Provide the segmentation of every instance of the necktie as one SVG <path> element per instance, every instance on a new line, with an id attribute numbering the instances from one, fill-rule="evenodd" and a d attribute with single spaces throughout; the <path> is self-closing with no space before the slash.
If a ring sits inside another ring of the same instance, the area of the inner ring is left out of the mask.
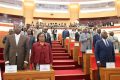
<path id="1" fill-rule="evenodd" d="M 108 41 L 106 39 L 105 41 L 107 48 L 109 45 Z"/>

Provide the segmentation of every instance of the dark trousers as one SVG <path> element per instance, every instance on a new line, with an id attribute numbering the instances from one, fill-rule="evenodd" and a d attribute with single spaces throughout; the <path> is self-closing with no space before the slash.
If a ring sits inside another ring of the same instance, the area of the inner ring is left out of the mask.
<path id="1" fill-rule="evenodd" d="M 53 34 L 54 41 L 55 40 L 57 39 L 57 34 Z"/>

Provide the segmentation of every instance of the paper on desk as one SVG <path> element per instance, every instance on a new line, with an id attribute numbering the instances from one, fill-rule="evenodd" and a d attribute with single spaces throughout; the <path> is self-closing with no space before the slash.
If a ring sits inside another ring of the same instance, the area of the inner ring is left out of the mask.
<path id="1" fill-rule="evenodd" d="M 115 62 L 106 62 L 106 68 L 115 68 Z"/>
<path id="2" fill-rule="evenodd" d="M 17 71 L 17 65 L 6 65 L 5 68 L 5 73 L 16 73 Z"/>
<path id="3" fill-rule="evenodd" d="M 74 46 L 79 46 L 79 43 L 75 43 Z"/>
<path id="4" fill-rule="evenodd" d="M 75 42 L 75 40 L 71 40 L 71 42 Z"/>
<path id="5" fill-rule="evenodd" d="M 50 64 L 43 64 L 41 65 L 40 66 L 40 71 L 50 71 Z"/>
<path id="6" fill-rule="evenodd" d="M 92 50 L 86 50 L 87 55 L 88 54 L 92 54 Z"/>

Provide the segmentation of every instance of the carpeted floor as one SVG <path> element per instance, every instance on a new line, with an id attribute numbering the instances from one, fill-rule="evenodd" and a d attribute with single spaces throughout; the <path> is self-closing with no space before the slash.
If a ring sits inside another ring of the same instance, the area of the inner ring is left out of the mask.
<path id="1" fill-rule="evenodd" d="M 55 71 L 55 80 L 89 80 L 89 75 L 85 75 L 82 70 L 80 66 L 75 63 L 77 62 L 73 62 L 75 61 L 71 58 L 70 57 L 65 48 L 62 48 L 62 46 L 59 41 L 53 41 L 52 43 L 52 47 L 53 61 L 53 68 Z"/>

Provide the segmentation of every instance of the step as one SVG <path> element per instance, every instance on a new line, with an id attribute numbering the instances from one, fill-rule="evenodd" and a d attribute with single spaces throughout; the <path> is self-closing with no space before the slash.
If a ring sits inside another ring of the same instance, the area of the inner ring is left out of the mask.
<path id="1" fill-rule="evenodd" d="M 89 75 L 85 75 L 82 71 L 82 69 L 74 69 L 72 70 L 55 70 L 55 80 L 77 80 L 81 79 L 90 80 L 90 76 Z"/>
<path id="2" fill-rule="evenodd" d="M 53 65 L 75 65 L 75 64 L 74 60 L 70 59 L 71 60 L 65 59 L 67 60 L 53 60 Z"/>
<path id="3" fill-rule="evenodd" d="M 53 56 L 53 60 L 63 60 L 70 59 L 70 57 L 68 56 Z"/>
<path id="4" fill-rule="evenodd" d="M 55 56 L 69 56 L 69 53 L 52 53 L 54 57 Z"/>
<path id="5" fill-rule="evenodd" d="M 76 66 L 74 65 L 56 65 L 52 67 L 54 68 L 52 69 L 57 70 L 65 70 L 72 69 L 76 69 Z"/>
<path id="6" fill-rule="evenodd" d="M 63 51 L 67 49 L 64 48 L 52 48 L 52 51 Z"/>
<path id="7" fill-rule="evenodd" d="M 65 53 L 67 51 L 52 51 L 52 53 Z"/>

